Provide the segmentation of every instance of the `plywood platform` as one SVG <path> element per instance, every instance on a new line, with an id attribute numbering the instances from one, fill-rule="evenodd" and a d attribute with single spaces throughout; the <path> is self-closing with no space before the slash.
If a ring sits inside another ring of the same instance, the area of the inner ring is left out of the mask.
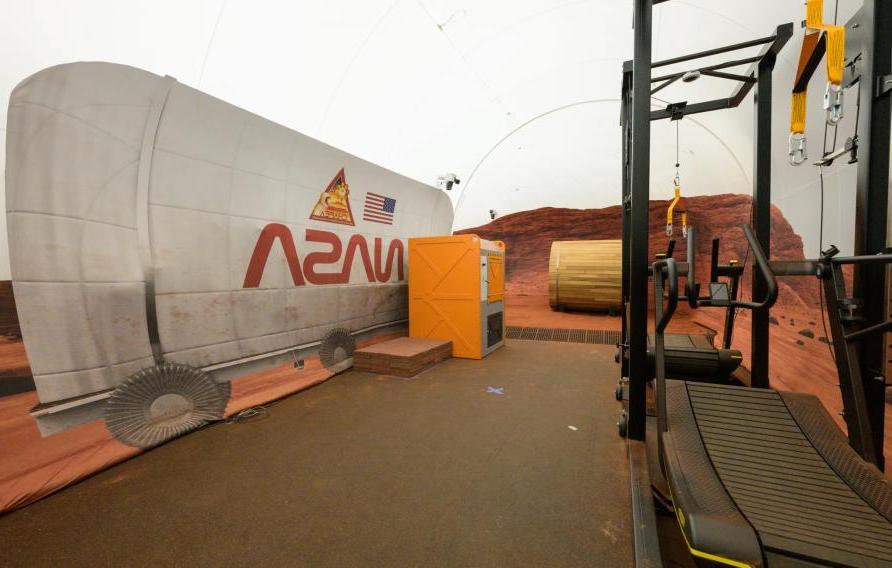
<path id="1" fill-rule="evenodd" d="M 354 356 L 354 368 L 359 371 L 404 377 L 411 377 L 436 364 L 451 357 L 452 353 L 452 342 L 448 340 L 403 337 L 377 344 L 355 351 Z"/>

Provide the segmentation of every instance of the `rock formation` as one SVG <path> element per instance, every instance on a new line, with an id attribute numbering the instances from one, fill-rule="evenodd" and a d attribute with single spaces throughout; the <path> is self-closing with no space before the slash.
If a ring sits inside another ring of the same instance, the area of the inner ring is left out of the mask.
<path id="1" fill-rule="evenodd" d="M 490 240 L 506 241 L 508 293 L 522 295 L 548 294 L 548 262 L 551 243 L 555 240 L 616 239 L 621 238 L 621 214 L 620 205 L 599 209 L 567 209 L 547 207 L 505 215 L 483 226 L 461 230 L 455 233 L 473 233 Z M 713 236 L 720 238 L 720 258 L 723 263 L 734 257 L 741 262 L 748 259 L 748 248 L 741 226 L 750 221 L 751 196 L 735 194 L 689 197 L 685 201 L 689 225 L 696 227 L 698 238 L 698 282 L 708 282 L 710 249 Z M 772 227 L 771 258 L 804 259 L 802 240 L 777 208 L 772 206 L 771 213 Z M 781 294 L 778 302 L 783 305 L 805 307 L 818 306 L 818 280 L 803 278 L 780 280 Z M 650 255 L 665 251 L 669 240 L 665 233 L 667 201 L 650 201 Z M 684 260 L 686 255 L 680 224 L 677 220 L 673 238 L 677 239 L 675 257 Z M 743 284 L 744 293 L 750 288 L 748 269 Z"/>

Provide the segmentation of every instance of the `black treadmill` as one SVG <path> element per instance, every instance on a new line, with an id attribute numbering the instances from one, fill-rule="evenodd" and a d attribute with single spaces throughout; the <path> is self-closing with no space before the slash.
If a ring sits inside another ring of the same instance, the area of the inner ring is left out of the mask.
<path id="1" fill-rule="evenodd" d="M 710 382 L 727 382 L 743 361 L 741 352 L 731 348 L 736 309 L 732 304 L 737 299 L 740 279 L 744 268 L 734 260 L 725 265 L 719 263 L 719 238 L 712 239 L 709 296 L 699 297 L 700 289 L 695 279 L 696 229 L 690 226 L 687 236 L 687 262 L 677 262 L 678 274 L 686 277 L 687 297 L 691 299 L 693 309 L 702 304 L 726 308 L 721 348 L 713 344 L 713 336 L 702 334 L 666 334 L 664 343 L 667 377 Z M 650 375 L 654 377 L 654 336 L 650 333 L 647 338 L 647 351 Z M 666 252 L 658 255 L 658 259 L 672 258 L 676 241 L 671 239 Z M 628 359 L 628 350 L 621 344 L 616 353 L 615 360 L 618 364 L 623 357 Z M 623 378 L 616 388 L 616 400 L 623 400 Z M 720 278 L 727 278 L 727 282 L 719 283 Z M 629 336 L 628 329 L 625 336 Z"/>
<path id="2" fill-rule="evenodd" d="M 892 566 L 892 489 L 879 470 L 855 451 L 817 398 L 811 395 L 753 388 L 666 379 L 665 329 L 678 302 L 677 265 L 671 257 L 654 263 L 656 310 L 655 354 L 657 423 L 660 464 L 670 491 L 675 514 L 691 554 L 699 564 L 737 566 Z M 769 288 L 765 302 L 734 302 L 739 307 L 756 310 L 769 309 L 779 293 L 774 275 L 749 226 L 744 228 L 754 259 Z M 668 304 L 663 307 L 663 281 L 668 280 Z M 892 262 L 891 255 L 877 255 L 877 262 Z"/>

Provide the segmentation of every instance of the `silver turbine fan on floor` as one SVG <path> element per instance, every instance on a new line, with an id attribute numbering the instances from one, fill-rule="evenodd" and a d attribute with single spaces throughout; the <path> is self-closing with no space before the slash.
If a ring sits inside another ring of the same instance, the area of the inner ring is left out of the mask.
<path id="1" fill-rule="evenodd" d="M 199 369 L 176 363 L 166 363 L 137 372 L 117 387 L 108 400 L 105 411 L 106 424 L 111 433 L 120 441 L 133 447 L 144 448 L 150 447 L 199 427 L 210 421 L 220 420 L 223 416 L 231 391 L 229 383 L 217 383 L 207 374 Z"/>
<path id="2" fill-rule="evenodd" d="M 323 365 L 330 371 L 334 373 L 341 372 L 351 367 L 353 363 L 353 354 L 355 350 L 355 341 L 350 332 L 343 328 L 337 328 L 328 332 L 323 339 L 319 351 L 320 359 Z"/>

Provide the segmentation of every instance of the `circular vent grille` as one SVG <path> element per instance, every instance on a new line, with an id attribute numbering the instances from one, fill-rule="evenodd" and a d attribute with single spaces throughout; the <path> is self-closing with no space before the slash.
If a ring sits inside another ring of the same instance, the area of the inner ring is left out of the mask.
<path id="1" fill-rule="evenodd" d="M 323 339 L 319 351 L 320 360 L 326 368 L 331 368 L 347 359 L 352 358 L 355 350 L 355 341 L 350 332 L 342 328 L 337 328 L 328 332 Z"/>
<path id="2" fill-rule="evenodd" d="M 115 389 L 107 403 L 105 411 L 106 424 L 111 433 L 120 441 L 133 447 L 144 448 L 150 447 L 199 427 L 210 421 L 222 419 L 232 389 L 228 382 L 217 384 L 203 371 L 184 365 L 169 362 L 158 366 L 145 369 L 133 375 Z"/>

